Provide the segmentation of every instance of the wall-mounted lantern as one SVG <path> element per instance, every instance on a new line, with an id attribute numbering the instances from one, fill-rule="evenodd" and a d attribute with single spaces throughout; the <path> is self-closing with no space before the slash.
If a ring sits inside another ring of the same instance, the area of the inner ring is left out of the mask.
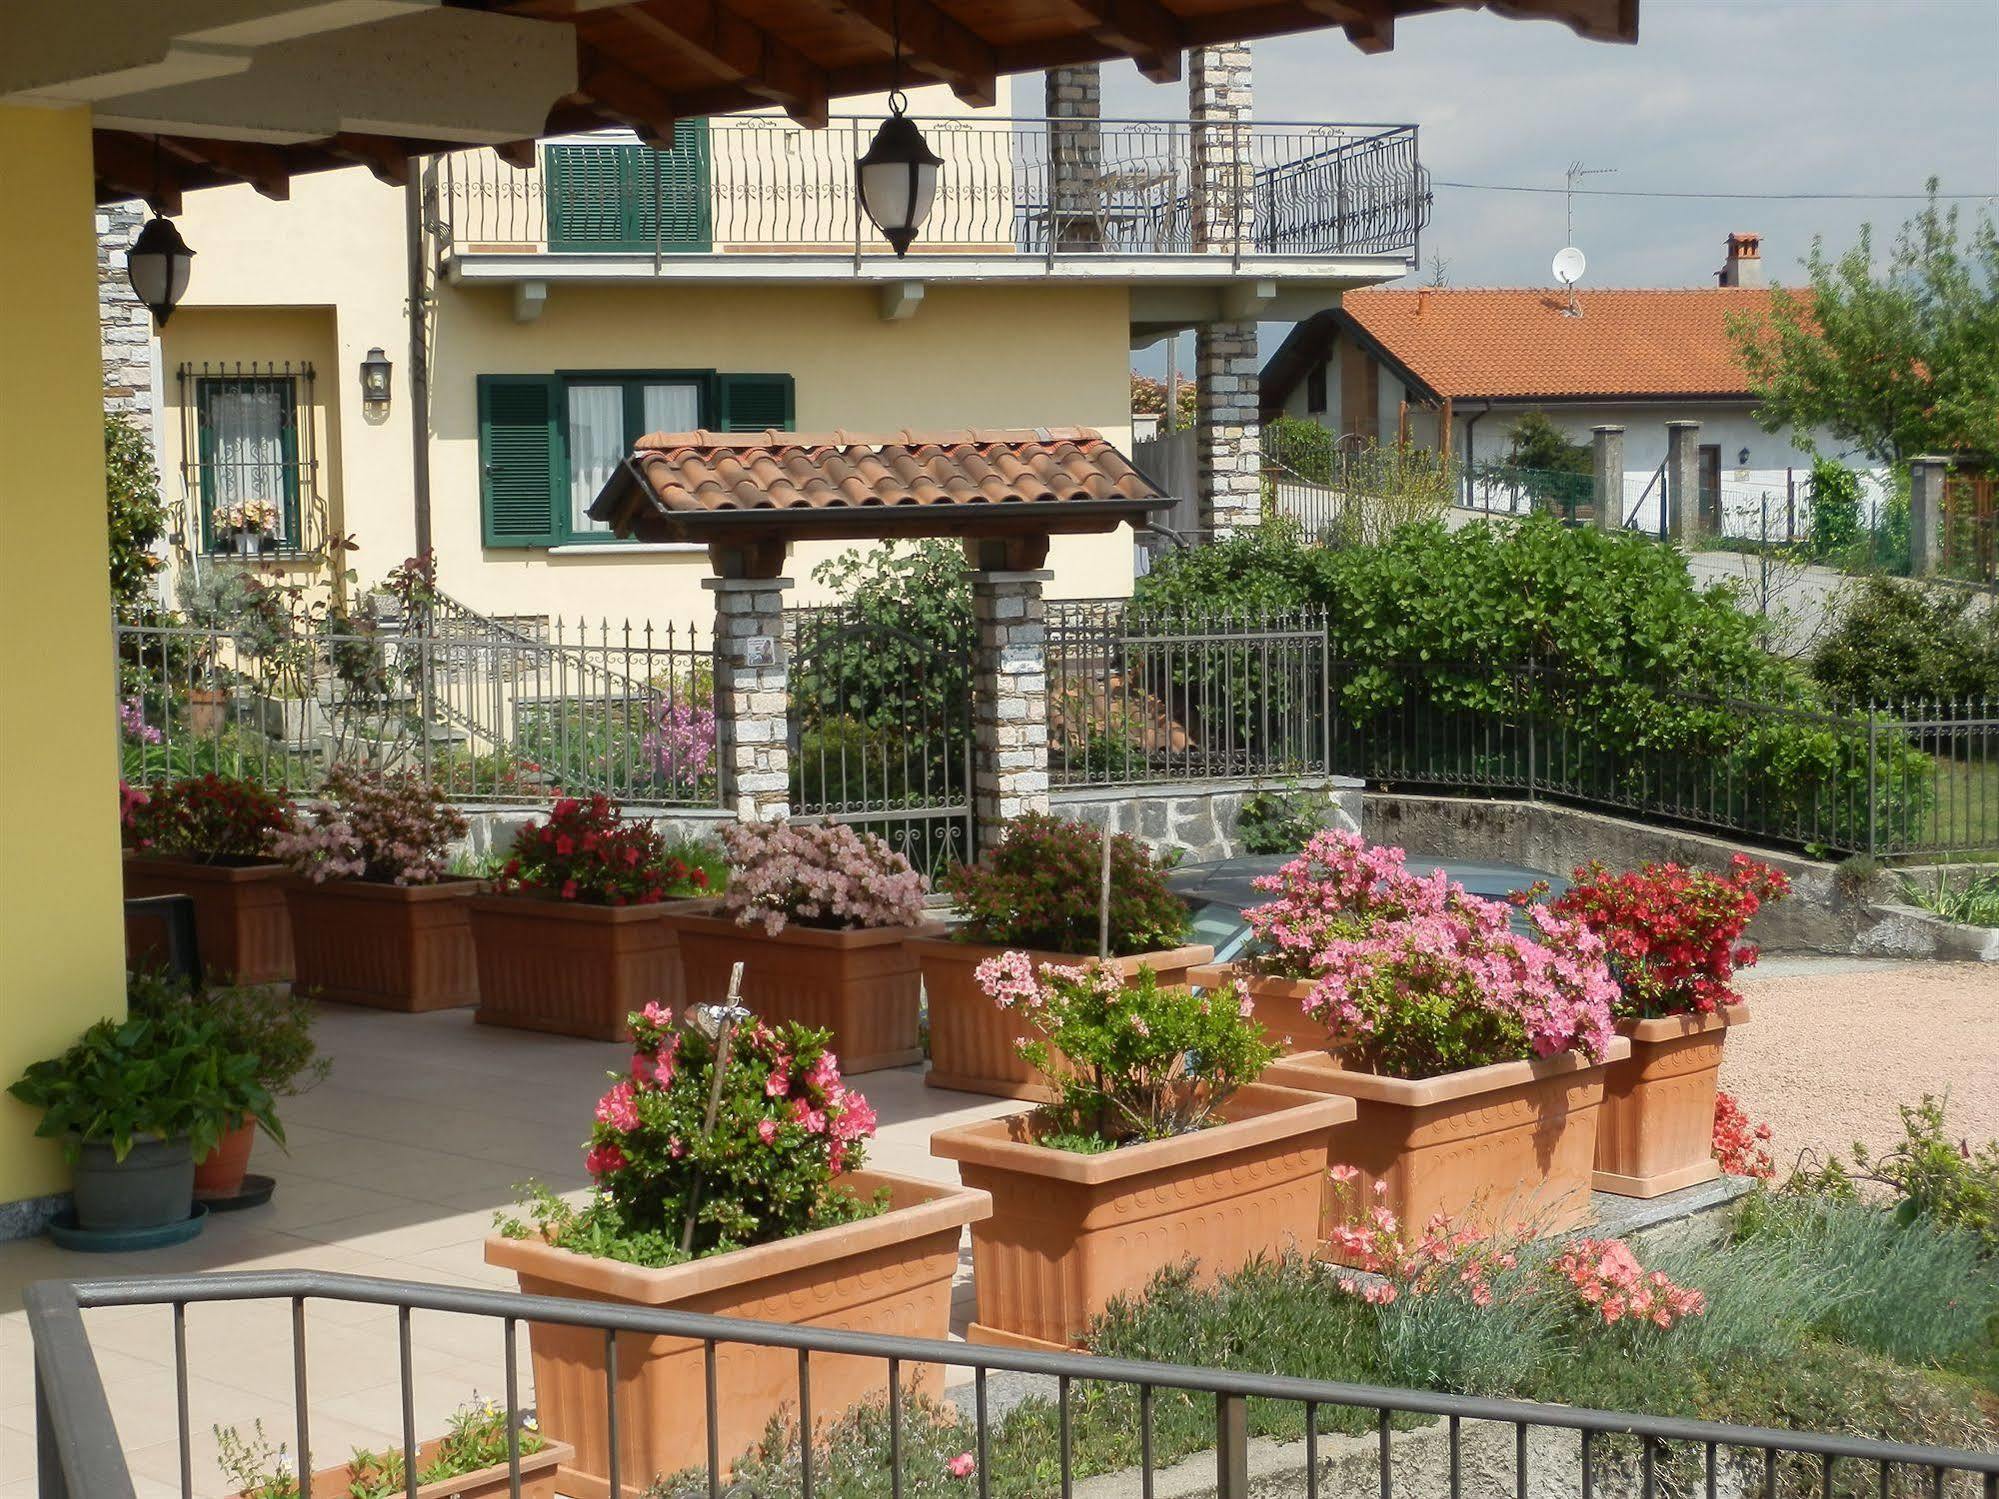
<path id="1" fill-rule="evenodd" d="M 380 346 L 370 348 L 360 367 L 360 376 L 363 402 L 371 411 L 380 413 L 388 407 L 391 396 L 392 364 Z"/>

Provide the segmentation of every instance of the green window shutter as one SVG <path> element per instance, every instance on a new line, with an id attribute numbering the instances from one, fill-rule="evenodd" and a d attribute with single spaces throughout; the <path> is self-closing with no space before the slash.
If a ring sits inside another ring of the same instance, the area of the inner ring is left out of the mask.
<path id="1" fill-rule="evenodd" d="M 722 374 L 717 376 L 717 418 L 719 430 L 730 433 L 755 432 L 771 429 L 789 431 L 795 429 L 795 387 L 793 377 L 787 374 Z"/>
<path id="2" fill-rule="evenodd" d="M 649 252 L 655 248 L 676 253 L 707 252 L 712 246 L 712 216 L 708 125 L 706 119 L 677 122 L 673 147 L 659 152 L 645 145 L 619 143 L 550 145 L 544 149 L 544 179 L 550 248 L 554 251 Z"/>
<path id="3" fill-rule="evenodd" d="M 482 527 L 484 544 L 489 547 L 529 547 L 553 545 L 561 539 L 557 502 L 566 492 L 566 469 L 562 454 L 560 382 L 549 376 L 484 375 L 478 379 Z"/>

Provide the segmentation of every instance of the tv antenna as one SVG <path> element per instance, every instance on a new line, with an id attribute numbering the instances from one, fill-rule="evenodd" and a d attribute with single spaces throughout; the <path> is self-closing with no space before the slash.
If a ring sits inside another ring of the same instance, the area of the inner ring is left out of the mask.
<path id="1" fill-rule="evenodd" d="M 1566 289 L 1567 299 L 1564 315 L 1572 317 L 1582 316 L 1573 289 L 1586 270 L 1586 258 L 1574 242 L 1573 215 L 1573 200 L 1578 181 L 1588 176 L 1613 174 L 1616 169 L 1590 169 L 1579 159 L 1570 163 L 1566 173 L 1565 247 L 1554 258 L 1552 272 L 1556 281 Z"/>

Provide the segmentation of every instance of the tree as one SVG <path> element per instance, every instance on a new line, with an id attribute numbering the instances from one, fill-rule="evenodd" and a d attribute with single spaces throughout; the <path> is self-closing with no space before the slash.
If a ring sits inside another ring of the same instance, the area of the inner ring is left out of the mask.
<path id="1" fill-rule="evenodd" d="M 150 584 L 165 563 L 153 549 L 169 525 L 169 513 L 161 489 L 149 442 L 140 427 L 124 414 L 111 414 L 104 421 L 110 578 L 114 607 L 125 612 L 146 604 Z"/>
<path id="2" fill-rule="evenodd" d="M 1573 515 L 1576 508 L 1590 502 L 1593 492 L 1593 455 L 1590 445 L 1570 442 L 1551 418 L 1539 410 L 1524 412 L 1508 431 L 1509 445 L 1502 467 L 1506 471 L 1489 477 L 1504 485 L 1519 485 L 1536 510 Z"/>
<path id="3" fill-rule="evenodd" d="M 1902 227 L 1885 265 L 1876 266 L 1872 225 L 1863 226 L 1856 244 L 1835 260 L 1816 237 L 1805 263 L 1811 285 L 1801 290 L 1772 289 L 1768 316 L 1731 319 L 1730 330 L 1759 399 L 1758 422 L 1769 432 L 1791 431 L 1805 445 L 1820 427 L 1885 466 L 1928 452 L 1999 453 L 1999 235 L 1988 213 L 1962 233 L 1958 209 L 1939 206 L 1933 177 L 1928 205 Z"/>

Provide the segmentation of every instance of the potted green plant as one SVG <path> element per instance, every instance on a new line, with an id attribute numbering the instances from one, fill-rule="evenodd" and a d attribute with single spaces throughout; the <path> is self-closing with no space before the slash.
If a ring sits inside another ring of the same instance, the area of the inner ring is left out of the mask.
<path id="1" fill-rule="evenodd" d="M 1100 948 L 1102 835 L 1091 826 L 1034 812 L 1015 820 L 1000 843 L 973 865 L 959 864 L 948 871 L 942 884 L 965 919 L 945 937 L 912 940 L 928 1004 L 931 1067 L 924 1080 L 931 1086 L 1043 1101 L 1054 1098 L 1052 1086 L 1021 1057 L 1018 1047 L 1030 1038 L 1017 1011 L 994 1006 L 975 980 L 978 964 L 1009 950 L 1025 950 L 1036 962 L 1062 964 L 1094 958 Z M 1212 958 L 1212 947 L 1185 944 L 1189 928 L 1187 905 L 1166 886 L 1164 865 L 1139 842 L 1123 834 L 1111 838 L 1108 968 L 1126 978 L 1149 968 L 1167 985 L 1187 984 L 1191 968 Z"/>
<path id="2" fill-rule="evenodd" d="M 253 781 L 210 773 L 154 783 L 143 791 L 120 782 L 121 833 L 124 846 L 123 885 L 127 899 L 181 894 L 193 899 L 197 942 L 205 969 L 244 985 L 280 982 L 292 978 L 291 928 L 282 890 L 283 864 L 270 852 L 269 839 L 287 825 L 291 807 L 282 796 Z"/>
<path id="3" fill-rule="evenodd" d="M 1354 834 L 1331 832 L 1320 836 L 1296 869 L 1295 897 L 1311 906 L 1310 881 L 1323 884 L 1315 907 L 1329 915 L 1306 1013 L 1324 1023 L 1342 1044 L 1337 1063 L 1322 1053 L 1301 1053 L 1272 1064 L 1265 1080 L 1351 1098 L 1358 1111 L 1334 1143 L 1334 1158 L 1357 1169 L 1356 1202 L 1420 1224 L 1439 1214 L 1552 1233 L 1587 1222 L 1598 1116 L 1607 1065 L 1629 1054 L 1629 1042 L 1612 1030 L 1610 1006 L 1617 993 L 1600 940 L 1578 923 L 1535 905 L 1528 910 L 1532 936 L 1513 929 L 1509 906 L 1470 895 L 1442 878 L 1422 879 L 1404 869 L 1400 850 L 1372 849 Z M 1338 1194 L 1327 1195 L 1327 1239 L 1345 1225 L 1352 1206 Z"/>
<path id="4" fill-rule="evenodd" d="M 1060 1348 L 1075 1343 L 1114 1297 L 1139 1294 L 1156 1272 L 1192 1258 L 1205 1276 L 1225 1274 L 1252 1260 L 1316 1246 L 1331 1130 L 1355 1116 L 1350 1100 L 1257 1082 L 1278 1049 L 1264 1040 L 1247 996 L 1235 989 L 1194 991 L 1166 985 L 1154 970 L 1140 967 L 1128 980 L 1106 966 L 1070 967 L 1042 964 L 1018 950 L 981 962 L 976 977 L 989 1003 L 1020 1018 L 1029 1031 L 1022 1058 L 1042 1073 L 1056 1100 L 1027 1113 L 945 1129 L 931 1136 L 931 1153 L 957 1162 L 963 1183 L 991 1193 L 993 1214 L 971 1228 L 979 1317 L 968 1334 L 974 1341 Z"/>
<path id="5" fill-rule="evenodd" d="M 153 973 L 136 973 L 128 978 L 127 1007 L 129 1015 L 156 1015 L 171 1008 L 190 1008 L 215 1021 L 224 1045 L 233 1053 L 251 1054 L 257 1061 L 256 1080 L 274 1101 L 299 1095 L 328 1076 L 331 1061 L 318 1056 L 312 1033 L 318 1015 L 314 1002 L 303 994 L 273 986 L 207 986 L 194 992 L 183 982 Z M 226 1121 L 224 1132 L 210 1153 L 195 1160 L 194 1193 L 196 1201 L 226 1200 L 241 1193 L 259 1122 L 245 1113 Z"/>
<path id="6" fill-rule="evenodd" d="M 512 1494 L 508 1423 L 503 1405 L 474 1397 L 450 1415 L 444 1435 L 421 1442 L 415 1449 L 416 1496 L 420 1499 L 501 1499 Z M 232 1499 L 300 1499 L 298 1481 L 285 1442 L 271 1443 L 258 1420 L 247 1438 L 235 1427 L 214 1427 L 218 1466 L 234 1490 Z M 404 1453 L 400 1446 L 377 1450 L 356 1447 L 347 1462 L 313 1472 L 307 1490 L 308 1499 L 400 1499 L 409 1491 Z M 545 1437 L 535 1416 L 521 1416 L 517 1424 L 521 1499 L 555 1499 L 557 1469 L 572 1456 L 568 1444 Z"/>
<path id="7" fill-rule="evenodd" d="M 1614 1005 L 1616 1030 L 1630 1042 L 1630 1056 L 1609 1066 L 1597 1133 L 1594 1185 L 1597 1190 L 1646 1199 L 1711 1179 L 1721 1171 L 1712 1148 L 1718 1075 L 1729 1030 L 1749 1022 L 1749 1010 L 1732 983 L 1736 969 L 1755 963 L 1758 949 L 1739 940 L 1763 904 L 1782 898 L 1790 886 L 1780 870 L 1737 854 L 1725 874 L 1666 862 L 1614 874 L 1599 862 L 1576 868 L 1569 889 L 1551 903 L 1551 910 L 1580 922 L 1603 941 L 1620 994 Z"/>
<path id="8" fill-rule="evenodd" d="M 477 999 L 477 975 L 467 907 L 480 882 L 448 877 L 448 847 L 468 826 L 437 788 L 415 772 L 342 765 L 327 773 L 321 799 L 301 811 L 291 828 L 274 836 L 271 847 L 294 873 L 283 885 L 292 923 L 297 983 L 324 999 L 413 1012 L 472 1005 Z"/>
<path id="9" fill-rule="evenodd" d="M 231 1123 L 253 1119 L 282 1143 L 283 1131 L 259 1077 L 259 1058 L 236 1047 L 219 1020 L 192 1007 L 169 1007 L 158 1012 L 97 1021 L 63 1055 L 34 1063 L 8 1090 L 14 1098 L 43 1113 L 36 1135 L 61 1141 L 71 1168 L 76 1227 L 91 1233 L 162 1228 L 188 1220 L 192 1204 L 194 1160 L 210 1152 Z"/>
<path id="10" fill-rule="evenodd" d="M 729 865 L 728 885 L 714 909 L 684 908 L 675 915 L 687 992 L 693 999 L 717 998 L 726 990 L 735 961 L 744 960 L 742 998 L 772 1023 L 793 1022 L 830 1031 L 848 1074 L 919 1063 L 920 980 L 910 939 L 944 928 L 925 924 L 926 880 L 880 838 L 834 822 L 803 826 L 775 822 L 733 824 L 720 834 Z"/>
<path id="11" fill-rule="evenodd" d="M 486 1243 L 486 1262 L 516 1271 L 523 1292 L 930 1338 L 946 1337 L 961 1229 L 991 1209 L 984 1192 L 862 1169 L 876 1117 L 864 1098 L 846 1086 L 822 1030 L 768 1024 L 740 1010 L 693 1006 L 678 1025 L 662 1006 L 631 1016 L 632 1058 L 599 1102 L 585 1163 L 598 1188 L 580 1208 L 540 1191 Z M 701 1343 L 673 1337 L 621 1333 L 617 1338 L 619 1471 L 634 1486 L 683 1467 L 688 1453 L 705 1449 L 709 1395 Z M 610 1429 L 606 1408 L 606 1338 L 599 1331 L 530 1322 L 536 1398 L 542 1425 L 577 1449 L 557 1486 L 563 1493 L 607 1493 Z M 754 1445 L 773 1417 L 797 1399 L 798 1356 L 791 1351 L 733 1346 L 716 1367 L 713 1410 L 724 1460 Z M 810 1375 L 815 1414 L 829 1417 L 886 1389 L 881 1361 L 813 1354 Z M 926 1365 L 904 1370 L 904 1393 L 940 1394 L 942 1370 Z"/>
<path id="12" fill-rule="evenodd" d="M 489 894 L 475 895 L 468 904 L 478 971 L 478 1022 L 605 1040 L 622 1039 L 629 1014 L 651 1002 L 677 1008 L 682 990 L 678 943 L 669 916 L 685 898 L 704 896 L 714 884 L 708 868 L 671 852 L 655 823 L 625 818 L 613 800 L 600 794 L 587 800 L 564 798 L 554 804 L 548 817 L 521 828 Z"/>

